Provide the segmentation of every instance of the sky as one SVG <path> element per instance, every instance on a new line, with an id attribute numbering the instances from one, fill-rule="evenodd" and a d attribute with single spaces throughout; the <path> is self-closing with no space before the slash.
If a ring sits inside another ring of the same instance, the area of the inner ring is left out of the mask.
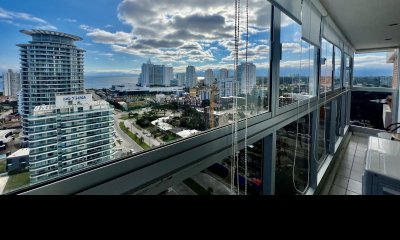
<path id="1" fill-rule="evenodd" d="M 74 0 L 0 0 L 0 31 L 2 36 L 0 40 L 0 73 L 9 68 L 19 70 L 18 48 L 15 44 L 28 42 L 31 37 L 18 32 L 22 29 L 44 29 L 64 32 L 82 37 L 83 41 L 76 42 L 77 46 L 86 50 L 85 57 L 85 74 L 139 74 L 141 66 L 149 57 L 154 64 L 163 64 L 174 67 L 174 72 L 184 72 L 187 65 L 193 65 L 200 73 L 209 68 L 216 70 L 220 68 L 233 69 L 234 31 L 234 0 L 98 0 L 94 1 Z M 270 4 L 264 0 L 249 0 L 249 31 L 248 60 L 256 63 L 258 75 L 266 75 L 269 63 L 270 25 Z M 284 56 L 281 66 L 281 75 L 295 74 L 309 62 L 309 47 L 301 45 L 301 26 L 283 15 L 282 20 L 282 40 Z M 365 70 L 385 73 L 389 72 L 387 65 L 382 64 L 372 65 L 373 60 L 383 60 L 381 56 L 377 58 L 361 58 L 362 64 L 359 64 L 361 74 Z M 245 61 L 245 8 L 244 3 L 241 7 L 241 40 L 239 46 L 239 61 Z"/>

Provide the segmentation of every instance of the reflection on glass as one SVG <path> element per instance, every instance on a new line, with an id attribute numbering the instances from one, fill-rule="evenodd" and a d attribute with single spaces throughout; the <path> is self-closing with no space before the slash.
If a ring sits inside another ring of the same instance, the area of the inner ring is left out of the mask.
<path id="1" fill-rule="evenodd" d="M 231 156 L 219 162 L 214 164 L 198 174 L 187 179 L 181 183 L 170 188 L 166 193 L 168 194 L 183 195 L 226 195 L 237 194 L 237 183 L 239 179 L 240 195 L 244 194 L 245 188 L 245 151 L 241 150 L 239 154 L 239 175 L 237 175 L 235 169 L 234 179 L 231 179 L 232 167 L 231 169 L 232 160 Z M 252 195 L 262 195 L 262 177 L 263 141 L 261 140 L 253 144 L 252 144 L 247 147 L 247 194 Z M 231 193 L 231 183 L 234 183 L 233 190 Z"/>
<path id="2" fill-rule="evenodd" d="M 351 76 L 351 57 L 346 54 L 345 55 L 345 68 L 344 83 L 344 87 L 349 87 Z"/>
<path id="3" fill-rule="evenodd" d="M 320 106 L 319 117 L 319 121 L 318 142 L 318 158 L 317 163 L 319 168 L 325 160 L 328 154 L 329 154 L 330 140 L 330 123 L 331 107 L 331 103 L 328 103 L 321 107 Z"/>
<path id="4" fill-rule="evenodd" d="M 104 53 L 114 61 L 111 72 L 117 69 L 121 76 L 114 73 L 106 76 L 101 64 L 93 72 L 102 73 L 83 78 L 83 69 L 87 66 L 83 59 L 83 51 L 91 52 L 84 43 L 78 51 L 73 44 L 69 34 L 35 34 L 34 38 L 36 46 L 29 46 L 25 43 L 20 45 L 21 65 L 21 73 L 10 73 L 10 80 L 17 86 L 22 84 L 24 94 L 31 93 L 31 101 L 23 106 L 31 111 L 36 106 L 35 101 L 41 98 L 47 104 L 54 105 L 54 93 L 71 94 L 86 93 L 94 98 L 88 110 L 73 103 L 67 113 L 83 119 L 62 119 L 68 122 L 64 127 L 57 119 L 58 123 L 39 120 L 31 124 L 45 125 L 33 128 L 24 136 L 17 131 L 13 132 L 6 144 L 0 143 L 0 173 L 22 173 L 8 179 L 11 186 L 7 190 L 29 185 L 29 177 L 46 173 L 49 179 L 67 172 L 73 174 L 76 170 L 85 168 L 90 165 L 96 165 L 101 161 L 94 161 L 94 155 L 104 162 L 117 159 L 192 136 L 206 130 L 232 123 L 232 106 L 237 100 L 238 108 L 238 118 L 250 117 L 269 111 L 269 80 L 271 13 L 271 4 L 265 1 L 251 0 L 249 4 L 249 26 L 250 34 L 247 65 L 245 61 L 244 40 L 240 41 L 239 65 L 235 74 L 232 65 L 233 57 L 232 36 L 234 32 L 232 25 L 233 16 L 223 9 L 225 3 L 218 3 L 216 8 L 200 7 L 194 12 L 188 15 L 187 9 L 192 8 L 191 3 L 179 3 L 179 7 L 171 7 L 175 10 L 172 15 L 164 10 L 160 12 L 157 26 L 163 25 L 159 34 L 164 38 L 161 42 L 148 38 L 149 31 L 145 29 L 154 29 L 153 21 L 143 21 L 142 27 L 133 33 L 132 42 L 118 46 L 118 52 L 141 54 L 150 57 L 131 66 L 118 66 L 118 54 Z M 24 120 L 18 113 L 18 92 L 15 88 L 11 97 L 0 103 L 0 115 L 5 116 L 0 122 L 0 128 L 19 129 L 24 122 L 27 127 L 29 113 L 24 109 Z M 16 152 L 22 155 L 16 165 L 21 172 L 7 168 L 7 156 Z M 186 26 L 182 17 L 208 18 L 213 15 L 215 21 L 206 21 L 200 26 L 196 23 Z M 107 107 L 111 109 L 106 119 L 96 119 L 88 120 L 90 114 L 86 110 L 96 112 Z M 17 151 L 29 146 L 32 150 L 31 154 Z M 61 82 L 54 82 L 53 76 L 63 79 L 62 86 L 57 87 Z M 236 95 L 234 89 L 234 78 L 238 82 Z M 54 119 L 60 116 L 55 108 Z M 37 177 L 35 181 L 39 182 L 46 179 Z M 42 118 L 46 119 L 50 116 L 46 112 Z M 69 154 L 64 160 L 63 151 Z M 21 95 L 21 99 L 30 100 L 25 96 Z M 241 37 L 245 32 L 241 28 Z M 48 87 L 53 84 L 54 90 Z M 105 157 L 106 151 L 111 152 Z M 67 165 L 68 169 L 61 169 Z"/>
<path id="5" fill-rule="evenodd" d="M 321 56 L 321 66 L 320 87 L 320 93 L 324 93 L 328 92 L 332 90 L 332 80 L 333 60 L 333 45 L 323 38 L 322 37 Z"/>
<path id="6" fill-rule="evenodd" d="M 315 50 L 314 46 L 303 40 L 301 40 L 301 26 L 282 12 L 281 40 L 282 44 L 282 58 L 280 64 L 280 70 L 279 99 L 279 107 L 281 107 L 300 101 L 307 99 L 315 95 L 314 58 Z"/>
<path id="7" fill-rule="evenodd" d="M 309 161 L 312 157 L 310 149 L 311 139 L 311 129 L 312 129 L 309 115 L 307 115 L 293 122 L 277 131 L 277 145 L 276 143 L 277 151 L 276 166 L 275 177 L 276 175 L 275 184 L 275 194 L 282 195 L 280 194 L 290 195 L 299 194 L 305 191 L 309 181 Z M 294 169 L 294 178 L 293 175 L 293 167 Z"/>
<path id="8" fill-rule="evenodd" d="M 391 92 L 375 92 L 359 91 L 351 92 L 351 101 L 350 124 L 353 125 L 384 130 L 391 122 L 391 111 L 389 110 L 391 107 L 391 101 L 392 97 Z"/>
<path id="9" fill-rule="evenodd" d="M 355 54 L 354 59 L 354 72 L 353 87 L 379 87 L 392 88 L 393 72 L 394 66 L 388 57 L 392 53 L 384 52 L 377 52 L 373 53 L 367 53 Z"/>
<path id="10" fill-rule="evenodd" d="M 340 49 L 338 47 L 334 46 L 335 56 L 335 62 L 334 79 L 334 89 L 338 89 L 342 87 L 341 76 L 341 63 L 342 53 Z"/>

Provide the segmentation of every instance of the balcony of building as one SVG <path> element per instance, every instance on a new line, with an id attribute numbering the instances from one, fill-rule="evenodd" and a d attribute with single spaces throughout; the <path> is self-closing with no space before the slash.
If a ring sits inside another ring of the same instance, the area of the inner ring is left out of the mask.
<path id="1" fill-rule="evenodd" d="M 233 131 L 231 122 L 227 121 L 189 137 L 183 138 L 142 151 L 137 151 L 127 156 L 82 169 L 17 190 L 10 194 L 178 194 L 187 195 L 202 194 L 309 195 L 316 194 L 361 195 L 367 186 L 363 186 L 370 136 L 376 137 L 395 142 L 395 132 L 389 132 L 385 129 L 391 124 L 399 122 L 399 78 L 398 73 L 400 38 L 400 20 L 397 10 L 400 6 L 397 0 L 376 1 L 372 0 L 304 0 L 292 1 L 273 0 L 266 2 L 265 10 L 272 16 L 269 23 L 271 33 L 268 37 L 269 55 L 266 61 L 270 63 L 265 83 L 268 89 L 260 99 L 254 97 L 251 112 L 242 104 L 243 115 L 237 123 L 237 132 Z M 300 46 L 299 61 L 300 73 L 283 74 L 281 67 L 292 62 L 285 48 L 290 45 L 287 41 Z M 377 66 L 390 67 L 391 73 L 382 76 L 374 70 L 370 72 L 359 72 L 359 67 L 365 65 L 365 59 L 375 61 Z M 301 37 L 283 41 L 283 36 L 294 35 L 301 32 Z M 233 142 L 238 151 L 232 151 Z M 292 28 L 285 28 L 290 23 Z M 231 110 L 228 103 L 226 109 Z"/>

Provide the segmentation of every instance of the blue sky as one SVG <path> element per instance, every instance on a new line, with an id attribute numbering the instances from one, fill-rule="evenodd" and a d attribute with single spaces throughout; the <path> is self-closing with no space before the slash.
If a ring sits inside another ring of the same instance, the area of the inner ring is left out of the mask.
<path id="1" fill-rule="evenodd" d="M 85 74 L 93 74 L 126 73 L 139 74 L 141 64 L 151 58 L 153 63 L 174 66 L 176 72 L 182 72 L 187 65 L 194 65 L 201 72 L 208 68 L 217 69 L 222 67 L 232 69 L 234 23 L 233 16 L 234 8 L 232 0 L 112 0 L 98 0 L 94 1 L 74 0 L 0 0 L 0 30 L 2 34 L 0 41 L 0 72 L 10 68 L 19 69 L 18 50 L 16 44 L 29 41 L 30 37 L 20 33 L 19 30 L 39 28 L 69 33 L 82 37 L 84 41 L 76 42 L 78 46 L 86 50 L 85 59 Z M 249 7 L 249 29 L 250 33 L 249 54 L 249 61 L 256 63 L 258 75 L 265 74 L 269 59 L 270 5 L 264 0 L 250 0 Z M 281 73 L 286 75 L 298 72 L 300 56 L 308 64 L 308 48 L 300 48 L 301 27 L 283 16 L 282 21 L 283 32 L 282 37 L 284 56 Z M 368 69 L 372 66 L 369 61 L 374 59 L 360 59 L 364 62 L 359 68 Z M 244 61 L 244 40 L 240 45 L 240 61 Z M 388 67 L 379 65 L 379 71 Z M 241 27 L 246 23 L 242 21 Z M 244 27 L 240 30 L 244 33 Z"/>

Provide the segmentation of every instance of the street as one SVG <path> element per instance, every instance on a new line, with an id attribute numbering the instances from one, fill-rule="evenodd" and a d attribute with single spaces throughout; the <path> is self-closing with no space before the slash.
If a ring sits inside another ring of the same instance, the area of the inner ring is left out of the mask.
<path id="1" fill-rule="evenodd" d="M 161 145 L 159 144 L 161 143 L 152 137 L 148 137 L 151 136 L 151 133 L 146 130 L 141 130 L 132 124 L 130 120 L 125 120 L 124 123 L 127 128 L 131 130 L 132 133 L 136 134 L 139 138 L 143 137 L 144 140 L 143 141 L 151 147 L 157 146 Z"/>
<path id="2" fill-rule="evenodd" d="M 121 120 L 118 118 L 122 115 L 120 113 L 116 113 L 115 115 L 114 113 L 114 125 L 116 132 L 117 136 L 123 141 L 121 144 L 122 147 L 124 152 L 129 152 L 130 149 L 132 149 L 136 152 L 144 151 L 142 150 L 144 149 L 137 144 L 137 143 L 121 130 L 119 124 L 122 120 Z"/>

